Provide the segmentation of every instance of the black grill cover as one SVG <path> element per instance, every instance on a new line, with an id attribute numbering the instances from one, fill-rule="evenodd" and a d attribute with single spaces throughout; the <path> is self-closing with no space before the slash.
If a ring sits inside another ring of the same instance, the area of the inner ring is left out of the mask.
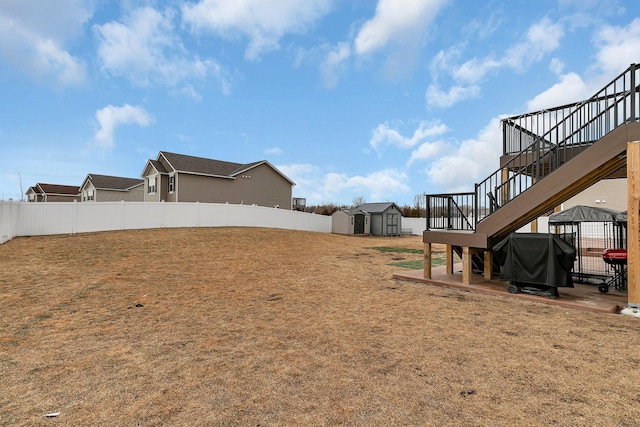
<path id="1" fill-rule="evenodd" d="M 538 285 L 543 285 L 551 287 L 573 287 L 571 272 L 576 255 L 576 249 L 564 241 L 559 235 L 542 233 L 513 233 L 493 247 L 494 258 L 501 267 L 501 279 L 519 283 Z"/>

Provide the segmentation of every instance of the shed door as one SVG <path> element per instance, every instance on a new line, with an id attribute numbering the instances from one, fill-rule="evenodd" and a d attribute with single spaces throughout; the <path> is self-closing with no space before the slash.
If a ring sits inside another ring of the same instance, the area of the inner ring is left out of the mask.
<path id="1" fill-rule="evenodd" d="M 364 234 L 365 226 L 365 215 L 363 214 L 357 214 L 353 216 L 355 216 L 354 233 L 355 234 Z"/>
<path id="2" fill-rule="evenodd" d="M 387 226 L 387 231 L 386 235 L 388 236 L 392 236 L 399 235 L 398 224 L 398 214 L 396 213 L 388 213 L 387 216 L 387 221 L 386 228 Z"/>

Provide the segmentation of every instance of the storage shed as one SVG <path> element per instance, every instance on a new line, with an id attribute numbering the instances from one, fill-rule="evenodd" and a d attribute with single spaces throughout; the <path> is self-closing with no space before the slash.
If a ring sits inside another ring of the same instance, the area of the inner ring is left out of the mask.
<path id="1" fill-rule="evenodd" d="M 392 202 L 385 202 L 383 203 L 366 203 L 361 205 L 356 209 L 369 213 L 371 216 L 371 223 L 370 234 L 378 236 L 402 236 L 402 209 Z"/>
<path id="2" fill-rule="evenodd" d="M 340 209 L 332 214 L 332 232 L 339 234 L 370 234 L 371 220 L 371 215 L 367 212 L 365 212 L 360 209 Z"/>

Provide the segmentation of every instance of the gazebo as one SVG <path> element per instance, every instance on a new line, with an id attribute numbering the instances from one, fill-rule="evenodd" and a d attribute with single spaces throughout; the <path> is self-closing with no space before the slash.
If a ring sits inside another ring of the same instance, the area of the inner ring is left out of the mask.
<path id="1" fill-rule="evenodd" d="M 572 274 L 576 282 L 599 284 L 614 274 L 613 268 L 603 260 L 602 254 L 605 249 L 620 248 L 626 248 L 626 216 L 617 211 L 605 208 L 585 206 L 576 206 L 569 209 L 555 213 L 549 216 L 549 233 L 559 234 L 566 241 L 576 248 L 577 255 Z"/>

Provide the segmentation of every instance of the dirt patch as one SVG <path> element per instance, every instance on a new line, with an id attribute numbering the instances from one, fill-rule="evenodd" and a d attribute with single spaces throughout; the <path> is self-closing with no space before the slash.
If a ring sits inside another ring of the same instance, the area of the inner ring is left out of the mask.
<path id="1" fill-rule="evenodd" d="M 637 318 L 598 314 L 461 292 L 391 279 L 399 269 L 390 265 L 398 255 L 370 249 L 382 245 L 422 249 L 421 237 L 373 238 L 254 228 L 208 228 L 148 230 L 45 237 L 19 238 L 0 246 L 0 385 L 0 424 L 5 425 L 479 425 L 634 425 L 640 417 L 640 344 Z M 406 253 L 402 257 L 419 259 L 422 255 Z"/>

